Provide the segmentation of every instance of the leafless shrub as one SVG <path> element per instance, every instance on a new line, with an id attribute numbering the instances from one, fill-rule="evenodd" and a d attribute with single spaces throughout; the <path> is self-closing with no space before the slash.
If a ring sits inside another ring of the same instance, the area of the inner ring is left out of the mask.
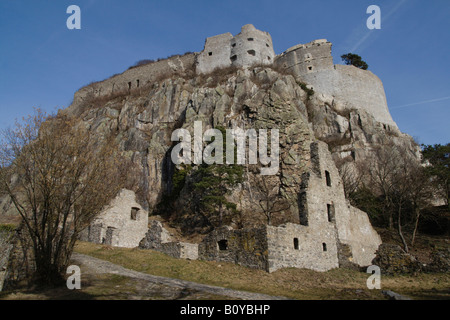
<path id="1" fill-rule="evenodd" d="M 0 190 L 9 196 L 22 219 L 24 231 L 29 235 L 35 262 L 35 278 L 38 283 L 47 284 L 55 284 L 61 282 L 79 234 L 92 220 L 117 194 L 123 184 L 126 170 L 126 163 L 117 152 L 117 146 L 112 138 L 104 137 L 103 141 L 94 137 L 84 126 L 79 126 L 75 119 L 64 116 L 50 117 L 38 109 L 36 114 L 29 117 L 11 129 L 4 131 L 0 152 Z M 13 185 L 11 177 L 17 176 Z"/>

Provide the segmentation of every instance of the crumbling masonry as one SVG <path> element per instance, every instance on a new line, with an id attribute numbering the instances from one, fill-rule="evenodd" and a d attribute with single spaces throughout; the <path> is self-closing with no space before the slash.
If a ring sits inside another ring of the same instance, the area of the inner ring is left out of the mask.
<path id="1" fill-rule="evenodd" d="M 319 271 L 325 271 L 351 263 L 360 266 L 369 266 L 382 239 L 372 227 L 366 213 L 350 205 L 346 199 L 339 173 L 328 150 L 328 146 L 322 142 L 313 142 L 311 146 L 311 168 L 303 175 L 300 191 L 298 195 L 300 224 L 289 223 L 278 227 L 269 225 L 259 228 L 234 230 L 230 227 L 218 228 L 205 237 L 200 244 L 173 241 L 171 237 L 159 221 L 153 220 L 148 228 L 146 214 L 135 201 L 133 192 L 125 190 L 114 200 L 109 208 L 97 218 L 83 235 L 82 240 L 122 247 L 137 247 L 159 251 L 176 258 L 230 262 L 271 272 L 286 267 L 304 268 Z M 132 215 L 138 208 L 138 216 Z"/>
<path id="2" fill-rule="evenodd" d="M 311 169 L 303 176 L 301 189 L 298 198 L 300 210 L 299 216 L 300 224 L 289 223 L 280 227 L 270 226 L 265 226 L 259 229 L 245 230 L 233 230 L 227 227 L 218 229 L 209 234 L 199 246 L 199 259 L 231 262 L 272 272 L 278 269 L 288 267 L 304 268 L 319 271 L 324 271 L 346 265 L 350 262 L 360 266 L 370 265 L 377 249 L 381 243 L 381 239 L 371 225 L 366 213 L 351 206 L 346 199 L 339 173 L 331 157 L 326 144 L 322 142 L 316 142 L 311 145 Z M 350 253 L 346 255 L 340 254 L 342 247 L 347 247 Z"/>

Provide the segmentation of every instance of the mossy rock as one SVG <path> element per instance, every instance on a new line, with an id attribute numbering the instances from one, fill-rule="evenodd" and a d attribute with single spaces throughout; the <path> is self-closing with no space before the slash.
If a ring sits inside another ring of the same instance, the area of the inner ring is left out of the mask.
<path id="1" fill-rule="evenodd" d="M 405 252 L 400 246 L 392 244 L 381 244 L 376 253 L 376 257 L 373 259 L 372 264 L 380 267 L 382 274 L 388 275 L 403 274 L 414 274 L 422 270 L 422 265 L 411 255 Z"/>

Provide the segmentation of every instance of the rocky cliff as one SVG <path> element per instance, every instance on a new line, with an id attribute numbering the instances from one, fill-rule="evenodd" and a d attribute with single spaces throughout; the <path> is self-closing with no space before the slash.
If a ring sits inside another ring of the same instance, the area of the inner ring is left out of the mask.
<path id="1" fill-rule="evenodd" d="M 320 92 L 315 92 L 292 76 L 269 67 L 255 67 L 247 69 L 226 68 L 204 75 L 173 74 L 137 88 L 99 97 L 92 96 L 82 100 L 78 99 L 67 109 L 62 112 L 76 116 L 99 137 L 112 135 L 119 143 L 121 151 L 134 165 L 129 171 L 130 179 L 136 181 L 135 188 L 140 204 L 152 214 L 160 214 L 187 233 L 204 233 L 221 224 L 228 224 L 239 227 L 270 223 L 276 225 L 289 222 L 299 223 L 299 207 L 298 194 L 302 181 L 302 174 L 311 168 L 309 145 L 316 140 L 327 142 L 335 162 L 344 161 L 352 165 L 366 160 L 374 149 L 389 141 L 401 146 L 413 153 L 417 153 L 417 147 L 412 139 L 395 128 L 378 122 L 362 109 L 347 110 L 344 101 L 338 101 Z M 198 206 L 206 189 L 195 188 L 203 181 L 199 173 L 202 166 L 174 166 L 170 156 L 175 143 L 170 140 L 174 129 L 185 128 L 193 134 L 194 121 L 202 121 L 203 131 L 209 128 L 278 129 L 280 140 L 280 159 L 278 173 L 263 180 L 259 174 L 259 165 L 242 166 L 234 183 L 224 181 L 227 191 L 223 195 L 226 200 L 223 210 L 212 214 Z M 267 211 L 263 204 L 269 202 L 276 206 Z"/>

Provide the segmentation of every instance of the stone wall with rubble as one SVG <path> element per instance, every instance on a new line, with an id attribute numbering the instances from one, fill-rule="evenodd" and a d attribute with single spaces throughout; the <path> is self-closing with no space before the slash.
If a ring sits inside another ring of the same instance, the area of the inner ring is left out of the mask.
<path id="1" fill-rule="evenodd" d="M 144 238 L 148 228 L 148 212 L 141 207 L 136 201 L 136 196 L 133 191 L 122 189 L 119 194 L 103 212 L 99 214 L 89 227 L 84 230 L 80 236 L 80 240 L 120 247 L 133 248 L 139 246 L 140 241 Z"/>
<path id="2" fill-rule="evenodd" d="M 198 258 L 198 244 L 175 241 L 168 231 L 164 228 L 161 222 L 157 220 L 152 220 L 145 236 L 139 243 L 139 248 L 144 249 L 149 249 L 161 252 L 175 258 L 195 260 L 199 259 Z"/>
<path id="3" fill-rule="evenodd" d="M 169 243 L 164 243 L 158 248 L 156 250 L 175 258 L 181 259 L 198 260 L 198 246 L 197 244 L 182 242 L 167 242 Z"/>
<path id="4" fill-rule="evenodd" d="M 278 227 L 268 227 L 269 270 L 272 271 L 286 267 L 306 268 L 318 271 L 325 271 L 339 267 L 338 250 L 338 233 L 336 229 L 336 216 L 341 213 L 339 186 L 341 182 L 340 176 L 336 176 L 337 170 L 331 160 L 331 156 L 323 154 L 328 152 L 326 143 L 315 142 L 310 145 L 310 170 L 302 175 L 302 180 L 299 192 L 299 224 L 288 224 Z"/>
<path id="5" fill-rule="evenodd" d="M 199 245 L 199 259 L 209 261 L 229 262 L 252 268 L 269 271 L 268 266 L 268 256 L 266 230 L 265 227 L 258 229 L 243 229 L 235 230 L 227 226 L 216 229 L 206 236 Z"/>

